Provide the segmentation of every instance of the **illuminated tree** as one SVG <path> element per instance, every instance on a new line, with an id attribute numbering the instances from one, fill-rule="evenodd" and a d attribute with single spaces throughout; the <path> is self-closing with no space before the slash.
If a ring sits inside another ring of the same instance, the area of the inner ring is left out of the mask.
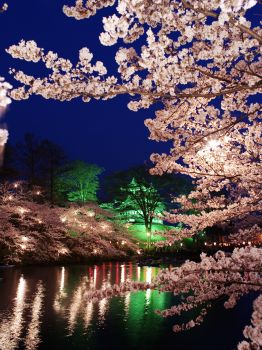
<path id="1" fill-rule="evenodd" d="M 114 210 L 120 214 L 120 219 L 125 221 L 142 220 L 145 226 L 146 232 L 148 236 L 149 245 L 151 241 L 152 229 L 152 224 L 156 215 L 162 213 L 165 208 L 165 206 L 159 194 L 152 184 L 148 184 L 148 183 L 137 181 L 134 177 L 129 184 L 125 187 L 121 187 L 121 192 L 124 194 L 125 198 L 123 201 L 114 201 L 113 206 Z"/>
<path id="2" fill-rule="evenodd" d="M 82 203 L 97 200 L 97 191 L 99 187 L 99 181 L 98 177 L 104 170 L 96 165 L 90 164 L 80 161 L 75 161 L 66 168 L 57 179 L 57 188 L 58 192 L 65 193 L 69 201 L 74 202 L 78 202 Z"/>

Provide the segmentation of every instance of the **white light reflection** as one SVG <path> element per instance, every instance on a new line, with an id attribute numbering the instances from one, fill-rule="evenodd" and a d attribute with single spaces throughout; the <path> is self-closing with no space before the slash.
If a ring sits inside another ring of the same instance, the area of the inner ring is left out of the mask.
<path id="1" fill-rule="evenodd" d="M 131 298 L 131 292 L 128 292 L 125 296 L 124 305 L 126 306 L 124 307 L 126 315 L 128 315 L 129 309 Z"/>
<path id="2" fill-rule="evenodd" d="M 125 281 L 125 265 L 123 264 L 119 267 L 121 268 L 120 281 L 122 283 L 126 282 Z"/>
<path id="3" fill-rule="evenodd" d="M 84 328 L 87 329 L 90 324 L 92 320 L 93 314 L 93 302 L 91 301 L 92 302 L 88 302 L 85 310 L 84 317 Z"/>
<path id="4" fill-rule="evenodd" d="M 141 267 L 139 266 L 137 266 L 137 281 L 140 281 L 141 275 Z"/>
<path id="5" fill-rule="evenodd" d="M 108 299 L 106 298 L 104 298 L 100 300 L 98 304 L 99 308 L 99 321 L 100 325 L 104 322 L 105 318 L 105 314 L 107 310 L 108 306 Z"/>
<path id="6" fill-rule="evenodd" d="M 28 350 L 32 350 L 37 349 L 37 347 L 41 340 L 39 335 L 40 331 L 40 325 L 41 321 L 40 320 L 42 309 L 44 293 L 44 289 L 42 283 L 43 282 L 39 282 L 37 288 L 37 289 L 32 305 L 32 310 L 31 321 L 28 327 L 27 333 L 25 341 L 25 349 Z"/>
<path id="7" fill-rule="evenodd" d="M 63 266 L 61 272 L 60 288 L 60 293 L 62 293 L 64 289 L 65 279 L 65 269 Z"/>
<path id="8" fill-rule="evenodd" d="M 2 319 L 0 326 L 0 349 L 7 350 L 12 350 L 17 348 L 20 338 L 24 322 L 23 317 L 24 311 L 26 304 L 25 305 L 26 284 L 26 280 L 21 276 L 19 280 L 15 302 L 13 310 L 11 314 L 6 317 L 8 318 Z"/>
<path id="9" fill-rule="evenodd" d="M 70 330 L 70 336 L 73 332 L 76 324 L 77 317 L 80 311 L 81 307 L 83 294 L 82 285 L 80 285 L 76 290 L 74 294 L 72 302 L 69 309 L 68 326 L 69 332 Z"/>
<path id="10" fill-rule="evenodd" d="M 104 298 L 98 302 L 99 312 L 99 321 L 100 325 L 104 323 L 105 319 L 105 315 L 108 309 L 109 301 L 109 299 L 108 298 Z M 109 271 L 106 279 L 104 279 L 102 284 L 101 289 L 105 289 L 111 286 L 110 280 L 111 278 L 111 272 Z"/>
<path id="11" fill-rule="evenodd" d="M 126 315 L 127 316 L 128 316 L 129 308 L 131 300 L 131 292 L 130 292 L 126 293 L 126 294 L 124 298 L 124 305 L 125 305 L 124 307 Z M 128 281 L 132 280 L 132 268 L 133 268 L 132 264 L 129 264 L 127 271 L 126 277 L 125 280 Z"/>
<path id="12" fill-rule="evenodd" d="M 97 278 L 97 272 L 98 268 L 96 265 L 94 268 L 94 274 L 93 283 L 92 287 L 95 288 L 96 288 Z"/>
<path id="13" fill-rule="evenodd" d="M 56 294 L 54 301 L 53 306 L 56 312 L 62 311 L 61 310 L 61 303 L 62 299 L 66 297 L 68 295 L 64 292 L 65 282 L 65 267 L 62 267 L 61 270 L 60 281 L 59 290 Z"/>
<path id="14" fill-rule="evenodd" d="M 146 270 L 146 281 L 147 283 L 151 283 L 152 279 L 152 267 L 147 267 Z M 146 292 L 145 299 L 146 297 L 146 305 L 148 305 L 150 301 L 151 293 L 151 289 L 147 289 Z"/>

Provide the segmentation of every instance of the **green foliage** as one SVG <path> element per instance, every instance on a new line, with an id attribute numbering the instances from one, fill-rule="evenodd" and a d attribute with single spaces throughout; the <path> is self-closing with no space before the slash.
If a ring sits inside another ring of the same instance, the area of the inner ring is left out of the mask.
<path id="1" fill-rule="evenodd" d="M 72 202 L 80 202 L 82 203 L 97 200 L 97 193 L 99 186 L 99 181 L 98 177 L 103 171 L 103 169 L 93 164 L 88 164 L 84 162 L 80 161 L 75 161 L 68 166 L 59 176 L 56 181 L 56 185 L 57 191 L 61 193 L 66 195 L 67 199 Z"/>
<path id="2" fill-rule="evenodd" d="M 75 231 L 70 229 L 69 232 L 70 236 L 73 237 L 78 237 L 78 233 Z"/>

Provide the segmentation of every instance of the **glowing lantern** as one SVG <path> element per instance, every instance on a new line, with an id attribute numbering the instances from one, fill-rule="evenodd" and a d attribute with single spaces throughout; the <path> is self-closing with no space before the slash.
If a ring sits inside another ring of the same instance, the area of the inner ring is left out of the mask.
<path id="1" fill-rule="evenodd" d="M 68 253 L 68 249 L 63 247 L 64 248 L 59 249 L 58 253 L 59 251 L 59 254 L 67 254 Z"/>
<path id="2" fill-rule="evenodd" d="M 26 209 L 21 207 L 22 208 L 19 208 L 20 215 L 21 213 L 23 215 L 26 211 Z"/>
<path id="3" fill-rule="evenodd" d="M 107 224 L 103 223 L 102 225 L 101 223 L 101 228 L 104 229 L 110 228 L 109 227 Z"/>

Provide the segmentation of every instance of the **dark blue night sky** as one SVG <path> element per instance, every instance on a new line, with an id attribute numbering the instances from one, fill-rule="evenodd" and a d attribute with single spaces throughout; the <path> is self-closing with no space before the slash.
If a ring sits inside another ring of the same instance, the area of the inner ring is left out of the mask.
<path id="1" fill-rule="evenodd" d="M 5 117 L 5 121 L 8 126 L 11 144 L 21 140 L 25 132 L 31 132 L 40 138 L 47 138 L 63 147 L 71 159 L 80 159 L 103 166 L 107 171 L 117 170 L 140 164 L 147 160 L 152 152 L 163 151 L 168 146 L 148 140 L 148 131 L 144 124 L 144 119 L 153 116 L 153 110 L 145 110 L 135 113 L 127 109 L 128 97 L 121 97 L 108 101 L 96 101 L 86 104 L 79 100 L 75 100 L 71 102 L 61 102 L 44 99 L 40 97 L 33 97 L 26 101 L 12 103 Z M 16 84 L 8 73 L 9 67 L 20 68 L 29 74 L 42 75 L 46 73 L 43 65 L 30 63 L 12 59 L 4 50 L 12 44 L 16 44 L 22 39 L 36 41 L 40 47 L 57 52 L 62 57 L 77 61 L 79 49 L 86 46 L 93 52 L 95 60 L 101 60 L 105 63 L 110 73 L 115 71 L 116 65 L 114 58 L 117 47 L 103 47 L 100 43 L 98 37 L 102 29 L 102 17 L 113 12 L 112 8 L 101 11 L 98 15 L 88 20 L 77 21 L 65 16 L 61 10 L 64 3 L 70 4 L 69 0 L 8 0 L 9 7 L 7 12 L 1 14 L 0 49 L 1 62 L 0 67 L 0 75 L 5 77 L 12 85 Z"/>

